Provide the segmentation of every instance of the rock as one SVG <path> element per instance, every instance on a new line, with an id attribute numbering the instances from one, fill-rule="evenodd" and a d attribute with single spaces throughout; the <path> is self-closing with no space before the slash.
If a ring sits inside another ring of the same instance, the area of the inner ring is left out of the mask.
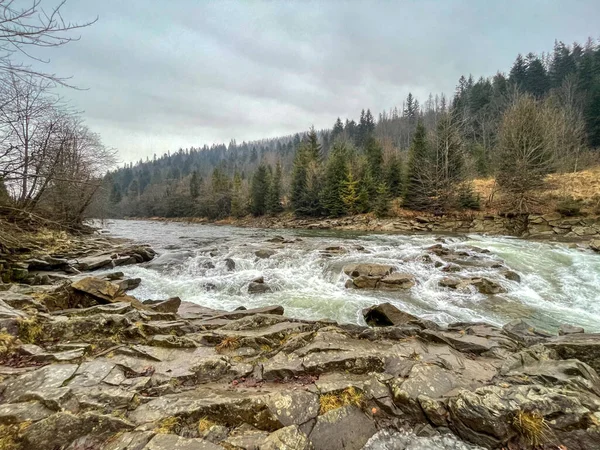
<path id="1" fill-rule="evenodd" d="M 536 329 L 521 319 L 515 319 L 502 327 L 504 334 L 522 344 L 528 347 L 545 341 L 552 337 L 552 335 Z"/>
<path id="2" fill-rule="evenodd" d="M 230 258 L 226 258 L 228 259 L 225 259 L 225 265 L 227 270 L 230 271 L 234 271 L 236 268 L 236 264 L 234 260 Z"/>
<path id="3" fill-rule="evenodd" d="M 0 299 L 0 319 L 11 319 L 26 318 L 27 316 L 26 314 L 18 310 L 11 307 L 4 301 Z"/>
<path id="4" fill-rule="evenodd" d="M 497 283 L 488 279 L 484 278 L 472 278 L 469 283 L 475 286 L 480 293 L 488 295 L 493 295 L 506 292 L 506 289 L 505 289 Z"/>
<path id="5" fill-rule="evenodd" d="M 464 282 L 464 281 L 459 278 L 451 277 L 443 277 L 438 283 L 439 286 L 446 287 L 453 289 L 456 289 L 461 286 Z"/>
<path id="6" fill-rule="evenodd" d="M 117 284 L 94 277 L 87 277 L 71 284 L 71 287 L 76 290 L 87 294 L 97 299 L 112 303 L 114 299 L 120 296 L 123 292 Z"/>
<path id="7" fill-rule="evenodd" d="M 7 380 L 2 384 L 4 388 L 4 401 L 9 402 L 17 401 L 23 396 L 32 392 L 37 392 L 59 388 L 74 375 L 79 366 L 76 364 L 55 364 L 40 368 L 11 379 Z"/>
<path id="8" fill-rule="evenodd" d="M 276 252 L 274 250 L 266 249 L 260 249 L 254 252 L 257 257 L 261 259 L 267 259 L 274 255 L 275 255 Z"/>
<path id="9" fill-rule="evenodd" d="M 113 272 L 111 273 L 105 274 L 104 277 L 105 278 L 110 281 L 120 280 L 124 277 L 124 273 L 122 272 Z"/>
<path id="10" fill-rule="evenodd" d="M 224 448 L 203 439 L 193 438 L 184 438 L 174 434 L 157 434 L 152 438 L 144 448 L 144 450 L 221 450 Z"/>
<path id="11" fill-rule="evenodd" d="M 435 329 L 440 328 L 432 322 L 424 320 L 400 310 L 391 304 L 389 303 L 381 303 L 383 304 L 376 305 L 363 309 L 362 314 L 366 322 L 370 326 L 378 327 L 385 326 L 394 326 L 415 325 L 421 328 L 426 328 L 431 327 Z"/>
<path id="12" fill-rule="evenodd" d="M 595 334 L 577 333 L 552 338 L 544 342 L 544 346 L 555 351 L 561 359 L 577 359 L 586 363 L 600 373 L 600 334 L 596 333 Z"/>
<path id="13" fill-rule="evenodd" d="M 390 290 L 405 289 L 409 289 L 415 285 L 416 283 L 415 277 L 413 275 L 404 273 L 393 273 L 388 275 L 381 279 L 378 285 L 379 288 Z"/>
<path id="14" fill-rule="evenodd" d="M 593 239 L 589 244 L 589 246 L 593 251 L 598 252 L 600 253 L 600 239 Z"/>
<path id="15" fill-rule="evenodd" d="M 78 259 L 76 264 L 73 265 L 79 270 L 84 271 L 91 271 L 96 270 L 102 268 L 110 267 L 114 267 L 114 263 L 113 260 L 109 254 L 104 255 L 96 256 L 91 256 Z"/>
<path id="16" fill-rule="evenodd" d="M 390 274 L 394 271 L 394 267 L 390 265 L 378 264 L 350 264 L 343 267 L 343 272 L 350 277 L 355 278 L 362 276 L 383 278 L 385 276 Z"/>
<path id="17" fill-rule="evenodd" d="M 121 431 L 126 431 L 134 428 L 130 423 L 122 419 L 108 415 L 103 415 L 91 412 L 85 413 L 78 416 L 63 412 L 59 412 L 30 426 L 24 434 L 23 438 L 26 445 L 32 449 L 55 448 L 65 448 L 78 439 L 89 436 L 81 447 L 76 444 L 75 448 L 96 448 L 109 437 Z"/>
<path id="18" fill-rule="evenodd" d="M 276 393 L 268 396 L 265 402 L 271 412 L 284 426 L 295 425 L 301 425 L 317 417 L 319 410 L 319 399 L 317 395 L 313 393 L 299 390 L 294 392 L 290 390 Z"/>
<path id="19" fill-rule="evenodd" d="M 163 254 L 154 259 L 147 264 L 147 267 L 156 268 L 163 268 L 182 264 L 185 260 L 194 256 L 193 252 L 189 251 L 181 251 L 179 252 L 171 252 Z"/>
<path id="20" fill-rule="evenodd" d="M 0 405 L 0 424 L 27 422 L 36 422 L 52 415 L 55 411 L 48 408 L 41 403 L 36 401 L 26 402 Z"/>
<path id="21" fill-rule="evenodd" d="M 128 279 L 118 282 L 117 284 L 122 291 L 126 291 L 136 289 L 141 283 L 141 278 L 135 278 L 133 279 Z"/>
<path id="22" fill-rule="evenodd" d="M 248 286 L 248 293 L 251 294 L 261 294 L 268 293 L 272 292 L 272 290 L 268 285 L 263 282 L 252 281 Z"/>
<path id="23" fill-rule="evenodd" d="M 143 450 L 148 442 L 155 436 L 155 432 L 145 431 L 135 431 L 133 432 L 126 432 L 117 436 L 116 438 L 110 438 L 108 443 L 101 450 Z"/>
<path id="24" fill-rule="evenodd" d="M 558 331 L 559 336 L 562 336 L 572 334 L 578 334 L 583 333 L 585 332 L 583 327 L 575 326 L 568 324 L 561 324 Z"/>
<path id="25" fill-rule="evenodd" d="M 259 450 L 310 450 L 313 448 L 308 438 L 305 433 L 301 431 L 297 425 L 292 425 L 280 429 L 269 435 L 259 446 Z"/>
<path id="26" fill-rule="evenodd" d="M 443 266 L 441 270 L 444 272 L 451 273 L 459 272 L 462 270 L 461 266 L 451 263 L 444 266 Z"/>
<path id="27" fill-rule="evenodd" d="M 33 258 L 25 261 L 28 266 L 29 271 L 41 270 L 46 271 L 57 270 L 62 268 L 68 265 L 68 260 L 61 258 L 54 258 L 50 256 L 46 256 L 46 257 L 38 259 Z"/>
<path id="28" fill-rule="evenodd" d="M 356 450 L 360 450 L 377 431 L 376 427 L 373 421 L 364 414 L 360 409 L 355 406 L 346 406 L 330 411 L 318 417 L 315 425 L 309 437 L 315 450 L 330 450 L 335 449 Z"/>
<path id="29" fill-rule="evenodd" d="M 154 302 L 149 305 L 150 309 L 157 312 L 166 313 L 177 313 L 181 304 L 181 299 L 178 297 L 172 297 L 164 301 Z M 144 304 L 147 304 L 145 300 Z"/>
<path id="30" fill-rule="evenodd" d="M 519 274 L 515 272 L 510 270 L 505 270 L 507 271 L 503 271 L 502 274 L 506 279 L 517 282 L 521 283 L 521 278 Z"/>

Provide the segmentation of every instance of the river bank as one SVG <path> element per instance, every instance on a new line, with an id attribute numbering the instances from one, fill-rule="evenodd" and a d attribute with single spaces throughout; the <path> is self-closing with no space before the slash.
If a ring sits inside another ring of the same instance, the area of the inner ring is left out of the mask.
<path id="1" fill-rule="evenodd" d="M 586 333 L 574 324 L 562 326 L 558 335 L 547 334 L 518 319 L 499 327 L 480 322 L 439 325 L 384 304 L 361 312 L 365 325 L 291 318 L 280 304 L 253 308 L 211 308 L 173 298 L 138 299 L 131 294 L 145 279 L 132 279 L 121 273 L 159 261 L 150 248 L 101 236 L 85 237 L 58 253 L 42 250 L 26 256 L 32 272 L 25 279 L 52 283 L 27 285 L 15 283 L 1 285 L 2 337 L 0 436 L 2 448 L 80 448 L 117 449 L 228 448 L 292 449 L 377 448 L 380 442 L 409 442 L 420 439 L 426 449 L 476 448 L 458 442 L 452 435 L 483 448 L 541 448 L 596 449 L 600 440 L 600 334 Z M 395 268 L 371 265 L 343 268 L 352 284 L 348 291 L 372 290 L 376 298 L 388 292 L 390 283 L 403 292 L 413 287 Z M 424 246 L 433 266 L 439 255 L 457 266 L 477 253 L 485 263 L 488 253 L 482 248 L 468 255 L 450 242 Z M 255 255 L 253 264 L 275 260 L 277 251 L 284 256 L 305 241 L 285 237 L 260 241 L 260 249 L 275 253 Z M 227 255 L 214 247 L 205 249 L 224 261 Z M 331 245 L 326 254 L 338 254 L 345 249 Z M 445 276 L 467 278 L 465 274 L 449 270 Z M 243 258 L 237 258 L 235 271 L 244 270 Z M 159 238 L 170 242 L 165 229 Z M 481 281 L 484 290 L 495 286 Z"/>

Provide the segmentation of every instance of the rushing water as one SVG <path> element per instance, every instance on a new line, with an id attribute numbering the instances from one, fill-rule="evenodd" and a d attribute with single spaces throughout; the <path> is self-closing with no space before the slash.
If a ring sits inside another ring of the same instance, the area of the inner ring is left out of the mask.
<path id="1" fill-rule="evenodd" d="M 142 221 L 117 221 L 107 223 L 109 234 L 150 244 L 160 255 L 151 265 L 127 266 L 121 269 L 127 276 L 143 278 L 142 285 L 132 293 L 142 299 L 159 299 L 175 296 L 213 308 L 233 309 L 239 306 L 256 307 L 271 304 L 283 305 L 288 316 L 311 319 L 328 318 L 341 322 L 362 323 L 361 308 L 387 301 L 413 314 L 442 323 L 457 321 L 484 321 L 501 325 L 515 318 L 522 318 L 539 327 L 553 332 L 562 322 L 583 326 L 589 331 L 600 331 L 600 255 L 559 243 L 531 241 L 504 237 L 490 237 L 478 235 L 458 236 L 379 234 L 332 231 L 281 230 L 248 229 L 222 226 Z M 418 258 L 428 246 L 437 243 L 442 238 L 448 247 L 469 252 L 472 256 L 465 259 L 472 262 L 462 270 L 460 276 L 484 276 L 497 282 L 507 289 L 507 294 L 489 296 L 469 291 L 455 291 L 438 286 L 438 281 L 447 274 Z M 341 270 L 346 263 L 391 263 L 399 271 L 414 274 L 418 284 L 408 291 L 393 292 L 346 289 L 344 285 L 347 278 Z M 247 284 L 259 276 L 274 290 L 271 294 L 248 295 Z M 504 279 L 499 270 L 488 267 L 496 261 L 519 273 L 522 279 L 520 283 Z M 253 252 L 262 248 L 273 248 L 277 253 L 268 259 L 257 259 Z M 286 245 L 266 241 L 276 236 L 298 241 Z M 335 246 L 343 247 L 343 252 L 331 255 L 322 250 Z M 235 260 L 236 270 L 228 271 L 225 262 L 226 257 Z M 490 250 L 487 254 L 473 253 L 472 246 Z"/>

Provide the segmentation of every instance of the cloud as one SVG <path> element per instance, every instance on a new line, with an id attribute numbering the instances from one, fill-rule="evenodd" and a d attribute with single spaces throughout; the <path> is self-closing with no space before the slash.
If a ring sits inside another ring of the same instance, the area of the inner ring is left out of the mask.
<path id="1" fill-rule="evenodd" d="M 517 53 L 550 51 L 555 40 L 582 41 L 597 31 L 600 15 L 596 0 L 565 1 L 510 1 L 495 4 L 473 0 L 433 1 L 355 1 L 251 2 L 179 0 L 175 2 L 126 1 L 78 2 L 71 0 L 64 6 L 67 19 L 81 22 L 99 16 L 97 24 L 81 31 L 81 40 L 57 49 L 45 50 L 38 55 L 51 59 L 51 70 L 62 75 L 73 75 L 75 83 L 89 90 L 63 92 L 76 108 L 84 110 L 88 125 L 101 134 L 106 144 L 119 150 L 122 161 L 131 161 L 182 147 L 269 137 L 305 130 L 313 123 L 317 128 L 330 127 L 337 117 L 357 117 L 362 108 L 370 108 L 375 113 L 400 104 L 410 91 L 424 101 L 429 93 L 452 92 L 460 75 L 472 73 L 475 77 L 493 75 L 497 69 L 508 70 Z"/>

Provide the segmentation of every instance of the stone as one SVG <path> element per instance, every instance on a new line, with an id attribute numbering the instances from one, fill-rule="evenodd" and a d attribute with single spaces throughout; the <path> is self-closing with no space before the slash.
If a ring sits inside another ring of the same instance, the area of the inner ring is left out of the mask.
<path id="1" fill-rule="evenodd" d="M 132 424 L 122 419 L 108 415 L 103 415 L 91 412 L 85 413 L 77 416 L 66 412 L 59 412 L 51 416 L 35 423 L 26 430 L 23 437 L 25 444 L 32 449 L 55 448 L 65 448 L 79 438 L 91 435 L 92 439 L 86 441 L 87 448 L 96 448 L 109 437 L 121 431 L 127 431 L 133 428 Z M 96 446 L 91 445 L 94 440 Z"/>
<path id="2" fill-rule="evenodd" d="M 377 429 L 373 421 L 369 418 L 356 406 L 351 405 L 339 408 L 328 412 L 318 417 L 315 425 L 309 436 L 311 442 L 313 446 L 314 450 L 330 450 L 334 449 L 357 450 L 362 449 L 369 439 L 376 433 Z"/>
<path id="3" fill-rule="evenodd" d="M 416 283 L 415 277 L 413 275 L 404 273 L 392 273 L 382 278 L 377 287 L 388 290 L 409 289 L 415 285 Z"/>
<path id="4" fill-rule="evenodd" d="M 298 390 L 299 391 L 285 391 L 274 393 L 266 398 L 265 403 L 272 413 L 284 426 L 295 425 L 301 425 L 312 419 L 316 418 L 319 412 L 319 399 L 317 395 L 311 392 Z"/>
<path id="5" fill-rule="evenodd" d="M 600 373 L 600 334 L 577 333 L 575 334 L 569 334 L 549 339 L 544 342 L 544 346 L 555 351 L 561 359 L 577 359 L 586 363 Z"/>
<path id="6" fill-rule="evenodd" d="M 253 281 L 249 283 L 248 288 L 248 293 L 251 294 L 261 294 L 273 292 L 270 286 L 263 282 L 261 282 Z"/>
<path id="7" fill-rule="evenodd" d="M 21 397 L 26 394 L 33 391 L 42 391 L 60 387 L 75 374 L 79 366 L 76 364 L 56 364 L 49 365 L 8 380 L 3 383 L 4 391 L 4 401 L 9 402 L 16 401 Z"/>
<path id="8" fill-rule="evenodd" d="M 422 328 L 432 327 L 436 329 L 439 328 L 431 322 L 422 319 L 400 310 L 391 304 L 389 303 L 381 303 L 383 304 L 376 305 L 363 309 L 362 314 L 365 320 L 368 325 L 377 327 L 384 326 L 393 326 L 416 325 Z"/>
<path id="9" fill-rule="evenodd" d="M 117 284 L 122 291 L 126 291 L 136 289 L 141 283 L 141 278 L 135 278 L 133 279 L 126 279 L 119 282 Z"/>
<path id="10" fill-rule="evenodd" d="M 34 309 L 40 312 L 48 312 L 46 306 L 36 300 L 32 297 L 28 295 L 22 294 L 15 292 L 5 291 L 7 292 L 0 292 L 0 300 L 4 301 L 9 306 L 18 310 Z"/>
<path id="11" fill-rule="evenodd" d="M 116 297 L 119 297 L 123 292 L 117 284 L 94 277 L 86 277 L 71 284 L 71 287 L 76 290 L 82 292 L 105 302 L 112 303 Z"/>
<path id="12" fill-rule="evenodd" d="M 203 439 L 193 438 L 184 438 L 174 434 L 158 434 L 153 437 L 143 449 L 146 450 L 221 450 L 224 448 Z"/>
<path id="13" fill-rule="evenodd" d="M 120 280 L 123 279 L 124 275 L 124 273 L 122 272 L 110 272 L 112 273 L 105 274 L 104 277 L 105 278 L 110 281 Z"/>
<path id="14" fill-rule="evenodd" d="M 461 266 L 451 263 L 444 266 L 443 266 L 441 270 L 444 272 L 451 273 L 459 272 L 462 270 Z"/>
<path id="15" fill-rule="evenodd" d="M 310 450 L 313 448 L 308 438 L 305 433 L 301 431 L 297 425 L 292 425 L 280 429 L 269 435 L 258 447 L 259 450 Z"/>
<path id="16" fill-rule="evenodd" d="M 0 299 L 0 319 L 19 319 L 26 318 L 28 315 L 10 306 L 4 301 Z"/>
<path id="17" fill-rule="evenodd" d="M 552 335 L 536 329 L 521 319 L 517 319 L 505 324 L 502 328 L 504 334 L 525 346 L 531 346 L 545 341 L 552 337 Z"/>
<path id="18" fill-rule="evenodd" d="M 156 268 L 154 269 L 166 268 L 172 266 L 176 266 L 182 264 L 185 260 L 194 256 L 194 253 L 191 251 L 182 251 L 178 252 L 173 252 L 165 253 L 155 258 L 147 264 L 147 267 Z"/>
<path id="19" fill-rule="evenodd" d="M 131 432 L 127 432 L 110 438 L 102 449 L 103 450 L 143 450 L 148 442 L 155 436 L 155 432 L 145 431 L 135 431 Z"/>
<path id="20" fill-rule="evenodd" d="M 585 331 L 583 327 L 575 326 L 568 324 L 561 324 L 558 331 L 559 336 L 562 336 L 572 334 L 577 334 L 584 333 Z"/>
<path id="21" fill-rule="evenodd" d="M 521 282 L 521 278 L 519 274 L 514 271 L 508 270 L 504 271 L 503 270 L 502 274 L 506 279 L 520 283 Z"/>
<path id="22" fill-rule="evenodd" d="M 234 260 L 230 258 L 226 258 L 225 261 L 225 266 L 228 271 L 234 271 L 236 268 L 236 264 Z"/>
<path id="23" fill-rule="evenodd" d="M 475 286 L 480 293 L 488 295 L 493 295 L 506 292 L 506 289 L 497 283 L 486 278 L 472 278 L 469 283 Z"/>
<path id="24" fill-rule="evenodd" d="M 275 255 L 276 252 L 274 250 L 266 249 L 260 249 L 254 252 L 254 253 L 258 258 L 263 259 L 267 259 L 274 255 Z"/>
<path id="25" fill-rule="evenodd" d="M 78 270 L 85 271 L 91 271 L 96 270 L 101 268 L 112 267 L 114 266 L 113 260 L 109 254 L 97 256 L 90 256 L 78 259 L 74 265 Z"/>
<path id="26" fill-rule="evenodd" d="M 447 287 L 452 289 L 456 289 L 460 287 L 464 282 L 462 279 L 453 277 L 443 277 L 438 283 L 439 286 L 443 287 Z"/>
<path id="27" fill-rule="evenodd" d="M 177 313 L 181 304 L 181 299 L 178 297 L 171 297 L 169 299 L 150 304 L 149 307 L 153 311 L 165 313 Z M 146 304 L 146 302 L 143 303 Z"/>
<path id="28" fill-rule="evenodd" d="M 36 401 L 32 401 L 28 402 L 24 402 L 11 404 L 6 404 L 0 405 L 0 425 L 27 422 L 36 422 L 52 415 L 54 412 L 41 403 Z"/>
<path id="29" fill-rule="evenodd" d="M 600 239 L 594 239 L 589 243 L 589 247 L 594 251 L 600 253 Z"/>
<path id="30" fill-rule="evenodd" d="M 387 275 L 391 274 L 394 270 L 394 267 L 390 265 L 380 264 L 350 264 L 343 267 L 343 272 L 350 277 L 355 278 L 362 276 L 369 277 L 375 277 L 382 278 Z"/>

